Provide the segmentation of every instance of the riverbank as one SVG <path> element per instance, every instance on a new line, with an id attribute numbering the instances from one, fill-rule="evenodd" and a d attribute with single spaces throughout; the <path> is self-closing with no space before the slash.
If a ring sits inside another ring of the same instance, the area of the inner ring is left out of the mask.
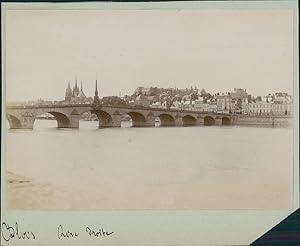
<path id="1" fill-rule="evenodd" d="M 289 116 L 271 116 L 265 115 L 267 116 L 247 115 L 238 115 L 238 116 L 233 123 L 234 125 L 241 126 L 261 127 L 292 127 L 293 125 L 293 117 Z"/>
<path id="2" fill-rule="evenodd" d="M 70 209 L 75 207 L 80 208 L 90 208 L 89 204 L 85 204 L 86 200 L 88 197 L 87 195 L 77 190 L 73 190 L 68 188 L 52 184 L 45 182 L 41 182 L 34 179 L 22 176 L 12 172 L 8 171 L 7 174 L 6 204 L 8 208 L 13 209 L 63 209 Z"/>

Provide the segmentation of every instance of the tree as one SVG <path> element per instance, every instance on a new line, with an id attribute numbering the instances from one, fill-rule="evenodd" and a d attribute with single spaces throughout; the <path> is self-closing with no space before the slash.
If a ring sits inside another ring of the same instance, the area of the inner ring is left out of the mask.
<path id="1" fill-rule="evenodd" d="M 198 99 L 198 98 L 197 94 L 193 93 L 191 96 L 191 100 L 193 100 L 193 101 L 197 99 Z"/>
<path id="2" fill-rule="evenodd" d="M 262 97 L 261 96 L 257 96 L 255 99 L 255 101 L 262 101 Z"/>
<path id="3" fill-rule="evenodd" d="M 109 97 L 104 97 L 100 100 L 101 104 L 109 106 L 125 106 L 127 105 L 126 101 L 116 96 L 107 96 Z"/>

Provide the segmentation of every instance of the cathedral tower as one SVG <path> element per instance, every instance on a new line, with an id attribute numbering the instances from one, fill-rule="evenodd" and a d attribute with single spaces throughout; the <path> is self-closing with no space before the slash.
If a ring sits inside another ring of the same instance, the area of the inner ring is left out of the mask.
<path id="1" fill-rule="evenodd" d="M 65 101 L 66 101 L 70 102 L 72 97 L 72 90 L 70 86 L 70 82 L 69 81 L 67 88 L 65 92 Z"/>
<path id="2" fill-rule="evenodd" d="M 83 87 L 82 82 L 81 80 L 81 87 L 80 88 L 79 97 L 81 101 L 85 99 L 86 99 L 86 97 L 83 91 Z"/>
<path id="3" fill-rule="evenodd" d="M 75 85 L 73 89 L 73 95 L 74 97 L 78 97 L 80 91 L 79 90 L 77 83 L 77 75 L 75 78 Z"/>

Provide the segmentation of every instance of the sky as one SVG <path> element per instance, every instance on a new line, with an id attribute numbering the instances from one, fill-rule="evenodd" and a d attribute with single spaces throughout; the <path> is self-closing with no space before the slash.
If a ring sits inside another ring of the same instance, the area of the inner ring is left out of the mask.
<path id="1" fill-rule="evenodd" d="M 100 96 L 132 94 L 138 86 L 171 87 L 184 88 L 194 86 L 212 93 L 233 91 L 233 88 L 245 88 L 251 95 L 264 95 L 270 92 L 293 92 L 293 21 L 292 10 L 284 9 L 204 9 L 200 10 L 6 10 L 6 38 L 5 42 L 6 62 L 6 101 L 21 101 L 42 98 L 46 100 L 63 100 L 68 81 L 73 85 L 76 75 L 79 81 L 83 81 L 84 92 L 88 96 L 94 96 L 95 79 L 97 79 Z"/>

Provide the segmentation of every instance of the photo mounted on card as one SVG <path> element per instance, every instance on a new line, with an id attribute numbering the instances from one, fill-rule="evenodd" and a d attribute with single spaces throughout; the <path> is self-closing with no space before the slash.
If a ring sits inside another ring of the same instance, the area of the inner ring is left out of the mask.
<path id="1" fill-rule="evenodd" d="M 299 206 L 299 184 L 298 139 L 298 87 L 297 66 L 298 62 L 297 17 L 297 1 L 225 2 L 201 2 L 117 3 L 72 3 L 4 4 L 2 23 L 2 72 L 2 157 L 1 161 L 3 218 L 1 239 L 5 245 L 70 245 L 94 244 L 99 240 L 106 245 L 119 245 L 123 242 L 133 245 L 225 245 L 249 244 L 289 214 Z M 216 238 L 210 230 L 213 225 L 221 236 Z M 235 238 L 227 236 L 237 232 L 239 236 Z M 149 232 L 155 227 L 160 233 Z M 234 223 L 231 229 L 227 227 L 228 223 Z"/>

